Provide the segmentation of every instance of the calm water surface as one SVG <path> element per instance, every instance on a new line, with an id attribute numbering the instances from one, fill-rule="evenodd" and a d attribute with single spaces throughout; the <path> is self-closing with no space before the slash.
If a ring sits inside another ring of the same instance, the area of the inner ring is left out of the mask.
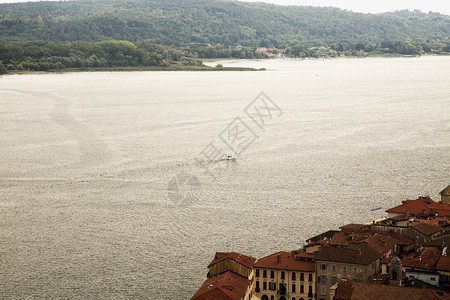
<path id="1" fill-rule="evenodd" d="M 220 63 L 231 66 L 266 67 L 266 72 L 158 72 L 80 73 L 2 76 L 0 82 L 0 298 L 76 298 L 81 299 L 120 298 L 189 299 L 206 277 L 208 263 L 216 251 L 237 251 L 260 258 L 275 251 L 298 249 L 306 238 L 351 222 L 366 222 L 384 216 L 383 211 L 405 199 L 427 194 L 438 201 L 438 192 L 450 183 L 450 57 L 423 57 L 419 58 L 377 58 L 321 60 L 225 61 Z M 225 128 L 237 116 L 245 117 L 243 110 L 263 90 L 283 111 L 283 115 L 266 125 L 265 131 L 256 131 L 259 137 L 234 162 L 230 162 L 222 177 L 216 182 L 205 176 L 195 159 Z M 189 207 L 176 207 L 168 197 L 168 182 L 180 172 L 191 172 L 200 180 L 203 192 L 196 203 Z M 381 206 L 382 210 L 370 211 Z"/>

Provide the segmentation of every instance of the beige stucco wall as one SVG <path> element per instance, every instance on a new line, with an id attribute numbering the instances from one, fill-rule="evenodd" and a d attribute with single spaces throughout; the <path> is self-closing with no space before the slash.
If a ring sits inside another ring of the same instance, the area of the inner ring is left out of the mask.
<path id="1" fill-rule="evenodd" d="M 283 296 L 288 300 L 291 300 L 294 296 L 296 300 L 301 298 L 306 299 L 314 299 L 315 289 L 315 276 L 314 272 L 291 271 L 285 270 L 268 269 L 258 268 L 260 271 L 259 277 L 255 277 L 254 290 L 254 295 L 261 299 L 263 295 L 267 295 L 269 300 L 270 300 L 273 295 L 275 300 L 279 300 L 283 295 L 278 294 L 280 283 L 284 283 L 286 286 L 286 295 Z M 269 283 L 271 282 L 276 284 L 276 290 L 269 290 Z M 256 281 L 259 281 L 260 292 L 256 292 Z M 263 270 L 267 270 L 267 276 L 265 279 L 263 276 Z M 312 297 L 308 297 L 309 287 L 311 287 Z M 300 273 L 304 273 L 304 280 L 302 281 L 299 279 L 301 278 Z M 274 271 L 274 278 L 269 278 L 272 270 Z M 292 274 L 294 272 L 296 273 L 295 280 L 292 280 Z M 284 270 L 285 274 L 284 280 L 280 278 L 282 278 L 281 274 Z M 292 291 L 292 284 L 296 285 L 295 292 Z M 302 284 L 304 287 L 304 292 L 302 293 L 300 292 Z M 265 281 L 268 289 L 263 289 L 264 285 Z M 308 281 L 311 273 L 312 281 Z"/>
<path id="2" fill-rule="evenodd" d="M 343 263 L 323 261 L 316 261 L 316 299 L 323 299 L 330 300 L 330 288 L 336 283 L 331 281 L 331 277 L 335 275 L 336 280 L 343 279 L 352 280 L 356 280 L 362 282 L 366 281 L 375 274 L 378 273 L 379 267 L 380 267 L 379 260 L 374 262 L 373 266 L 372 268 L 372 263 L 367 265 L 360 265 L 347 263 Z M 323 275 L 327 276 L 325 282 L 319 282 L 318 278 Z M 326 264 L 326 270 L 322 270 L 320 266 L 322 264 Z M 345 273 L 343 270 L 344 266 L 348 269 Z M 322 293 L 322 287 L 326 287 L 324 289 L 325 293 Z M 336 266 L 334 271 L 332 266 Z M 356 272 L 354 272 L 354 268 L 356 268 Z"/>
<path id="3" fill-rule="evenodd" d="M 251 269 L 248 268 L 242 265 L 231 259 L 227 259 L 225 260 L 217 263 L 213 265 L 209 268 L 209 272 L 211 277 L 225 272 L 228 271 L 233 271 L 233 272 L 242 276 L 250 279 L 249 277 L 251 273 Z"/>

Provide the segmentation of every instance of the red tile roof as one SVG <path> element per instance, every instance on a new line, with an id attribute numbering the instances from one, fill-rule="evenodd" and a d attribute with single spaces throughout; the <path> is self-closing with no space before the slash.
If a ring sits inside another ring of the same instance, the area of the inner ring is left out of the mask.
<path id="1" fill-rule="evenodd" d="M 361 224 L 357 224 L 351 223 L 353 224 L 348 224 L 341 227 L 340 226 L 341 231 L 346 231 L 346 232 L 350 231 L 354 232 L 358 232 L 365 229 L 367 226 L 368 225 Z"/>
<path id="2" fill-rule="evenodd" d="M 393 248 L 398 242 L 399 241 L 392 237 L 376 234 L 372 236 L 364 239 L 359 242 L 362 243 L 366 243 L 374 249 L 378 251 L 379 253 L 384 254 Z"/>
<path id="3" fill-rule="evenodd" d="M 440 248 L 444 245 L 450 247 L 450 233 L 438 237 L 432 240 L 423 244 L 425 246 L 439 247 Z"/>
<path id="4" fill-rule="evenodd" d="M 415 242 L 411 239 L 400 234 L 395 232 L 390 232 L 378 231 L 377 233 L 380 235 L 391 237 L 397 240 L 398 245 L 402 245 L 402 246 L 415 244 Z"/>
<path id="5" fill-rule="evenodd" d="M 371 231 L 363 231 L 355 235 L 354 233 L 350 234 L 347 232 L 341 232 L 334 235 L 330 242 L 330 245 L 343 246 L 347 246 L 351 244 L 366 244 L 373 248 L 381 254 L 384 254 L 394 247 L 396 244 L 401 245 L 402 241 L 386 234 L 382 234 L 377 232 Z M 413 241 L 410 242 L 413 243 Z"/>
<path id="6" fill-rule="evenodd" d="M 289 252 L 281 251 L 260 259 L 254 264 L 254 268 L 262 268 L 283 270 L 304 271 L 309 272 L 313 272 L 315 269 L 315 264 L 312 260 L 298 259 L 301 258 L 307 258 L 307 254 L 296 255 Z M 299 256 L 299 258 L 296 257 Z"/>
<path id="7" fill-rule="evenodd" d="M 333 246 L 323 246 L 320 250 L 316 256 L 316 260 L 349 263 L 363 265 L 367 265 L 375 261 L 382 256 L 380 253 L 370 246 L 366 244 L 361 244 L 357 245 L 350 245 L 349 247 Z"/>
<path id="8" fill-rule="evenodd" d="M 216 252 L 215 258 L 214 258 L 208 266 L 209 267 L 219 262 L 229 259 L 233 260 L 243 265 L 248 268 L 252 268 L 253 265 L 256 260 L 256 258 L 244 255 L 234 252 L 227 253 L 225 252 Z"/>
<path id="9" fill-rule="evenodd" d="M 414 220 L 419 222 L 424 223 L 431 225 L 435 225 L 446 224 L 448 223 L 448 218 L 447 216 L 443 216 L 441 217 L 429 218 L 425 219 L 419 218 L 415 218 Z"/>
<path id="10" fill-rule="evenodd" d="M 208 279 L 203 283 L 201 287 L 194 295 L 190 300 L 240 300 L 245 294 L 249 286 L 250 281 L 248 279 L 241 276 L 230 271 L 228 271 L 219 275 Z"/>
<path id="11" fill-rule="evenodd" d="M 404 215 L 396 215 L 396 216 L 385 219 L 388 220 L 403 221 L 405 221 L 411 219 L 412 217 Z"/>
<path id="12" fill-rule="evenodd" d="M 313 243 L 332 238 L 334 234 L 338 233 L 340 231 L 334 230 L 330 230 L 326 232 L 325 232 L 310 238 L 306 240 L 309 243 Z"/>
<path id="13" fill-rule="evenodd" d="M 433 250 L 425 249 L 421 254 L 415 253 L 403 258 L 399 258 L 401 263 L 404 267 L 417 268 L 415 269 L 429 270 L 427 271 L 433 270 L 436 266 L 439 260 L 440 252 L 439 250 Z M 392 257 L 387 259 L 383 259 L 382 263 L 391 263 Z"/>
<path id="14" fill-rule="evenodd" d="M 450 256 L 441 256 L 439 259 L 439 261 L 436 267 L 436 270 L 438 270 L 450 272 Z"/>
<path id="15" fill-rule="evenodd" d="M 449 299 L 450 294 L 443 292 L 425 288 L 403 287 L 379 284 L 375 284 L 340 280 L 338 283 L 338 287 L 334 299 L 337 300 L 359 300 L 382 299 L 411 300 L 421 300 L 425 299 L 430 300 L 438 300 Z"/>
<path id="16" fill-rule="evenodd" d="M 331 245 L 348 245 L 351 240 L 350 234 L 343 232 L 338 232 L 340 233 L 336 233 L 331 239 L 329 243 Z"/>
<path id="17" fill-rule="evenodd" d="M 409 226 L 415 229 L 415 230 L 427 236 L 437 233 L 443 230 L 443 228 L 439 226 L 426 224 L 427 223 L 415 222 L 413 223 Z"/>
<path id="18" fill-rule="evenodd" d="M 415 200 L 408 200 L 402 201 L 402 204 L 396 207 L 386 210 L 386 212 L 391 213 L 407 214 L 407 212 L 412 215 L 425 214 L 429 215 L 433 215 L 437 214 L 441 216 L 450 216 L 450 206 L 435 202 L 428 198 L 424 197 L 420 197 Z"/>
<path id="19" fill-rule="evenodd" d="M 316 255 L 312 253 L 302 252 L 300 252 L 295 254 L 296 257 L 301 259 L 305 258 L 306 259 L 314 259 Z"/>

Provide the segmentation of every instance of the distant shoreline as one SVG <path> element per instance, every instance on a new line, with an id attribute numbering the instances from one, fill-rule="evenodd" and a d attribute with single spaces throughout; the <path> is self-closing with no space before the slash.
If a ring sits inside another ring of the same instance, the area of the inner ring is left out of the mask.
<path id="1" fill-rule="evenodd" d="M 207 63 L 210 62 L 216 62 L 234 60 L 238 61 L 253 60 L 257 61 L 258 60 L 278 60 L 282 59 L 303 60 L 329 59 L 338 59 L 366 58 L 377 57 L 384 58 L 413 57 L 423 57 L 440 56 L 445 57 L 450 56 L 450 54 L 438 54 L 424 53 L 426 54 L 416 55 L 392 54 L 375 54 L 364 56 L 338 56 L 308 57 L 295 57 L 273 58 L 214 58 L 202 59 L 202 61 Z"/>
<path id="2" fill-rule="evenodd" d="M 172 65 L 167 67 L 157 66 L 124 67 L 96 67 L 74 68 L 68 68 L 57 70 L 53 70 L 53 69 L 45 71 L 14 70 L 0 75 L 32 74 L 40 74 L 59 73 L 82 72 L 118 72 L 141 71 L 193 71 L 191 72 L 215 71 L 264 71 L 264 68 L 258 69 L 247 67 L 221 67 L 199 66 L 190 66 Z"/>
<path id="3" fill-rule="evenodd" d="M 266 71 L 266 68 L 259 68 L 259 69 L 248 67 L 217 67 L 202 65 L 203 66 L 177 65 L 171 65 L 167 67 L 159 66 L 118 67 L 94 67 L 72 68 L 67 68 L 58 70 L 52 69 L 45 71 L 21 70 L 14 70 L 1 74 L 0 75 L 41 74 L 61 73 L 82 72 L 123 72 L 146 71 L 168 71 L 172 72 L 179 71 L 202 72 L 221 71 Z M 279 58 L 216 58 L 201 59 L 205 63 L 231 61 L 244 61 L 248 60 L 252 61 L 279 60 L 287 59 L 298 60 L 338 59 L 370 58 L 396 58 L 403 57 L 407 58 L 440 56 L 445 57 L 450 55 L 440 54 L 405 55 L 397 54 L 392 54 L 388 55 L 379 55 L 357 56 L 340 56 L 334 57 L 328 56 L 315 58 L 311 57 Z"/>

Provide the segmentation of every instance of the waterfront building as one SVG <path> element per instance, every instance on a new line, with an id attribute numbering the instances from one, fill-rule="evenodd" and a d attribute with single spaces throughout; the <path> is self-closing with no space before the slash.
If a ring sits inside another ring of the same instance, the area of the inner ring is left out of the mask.
<path id="1" fill-rule="evenodd" d="M 323 300 L 331 300 L 330 288 L 334 285 L 341 279 L 364 282 L 369 280 L 375 274 L 379 273 L 381 253 L 376 250 L 367 244 L 354 244 L 346 247 L 340 246 L 323 246 L 317 254 L 315 259 L 317 281 L 316 288 L 316 299 Z"/>
<path id="2" fill-rule="evenodd" d="M 255 278 L 254 292 L 255 296 L 262 300 L 310 300 L 315 299 L 315 272 L 314 255 L 303 252 L 297 254 L 281 251 L 260 259 L 254 264 Z"/>

